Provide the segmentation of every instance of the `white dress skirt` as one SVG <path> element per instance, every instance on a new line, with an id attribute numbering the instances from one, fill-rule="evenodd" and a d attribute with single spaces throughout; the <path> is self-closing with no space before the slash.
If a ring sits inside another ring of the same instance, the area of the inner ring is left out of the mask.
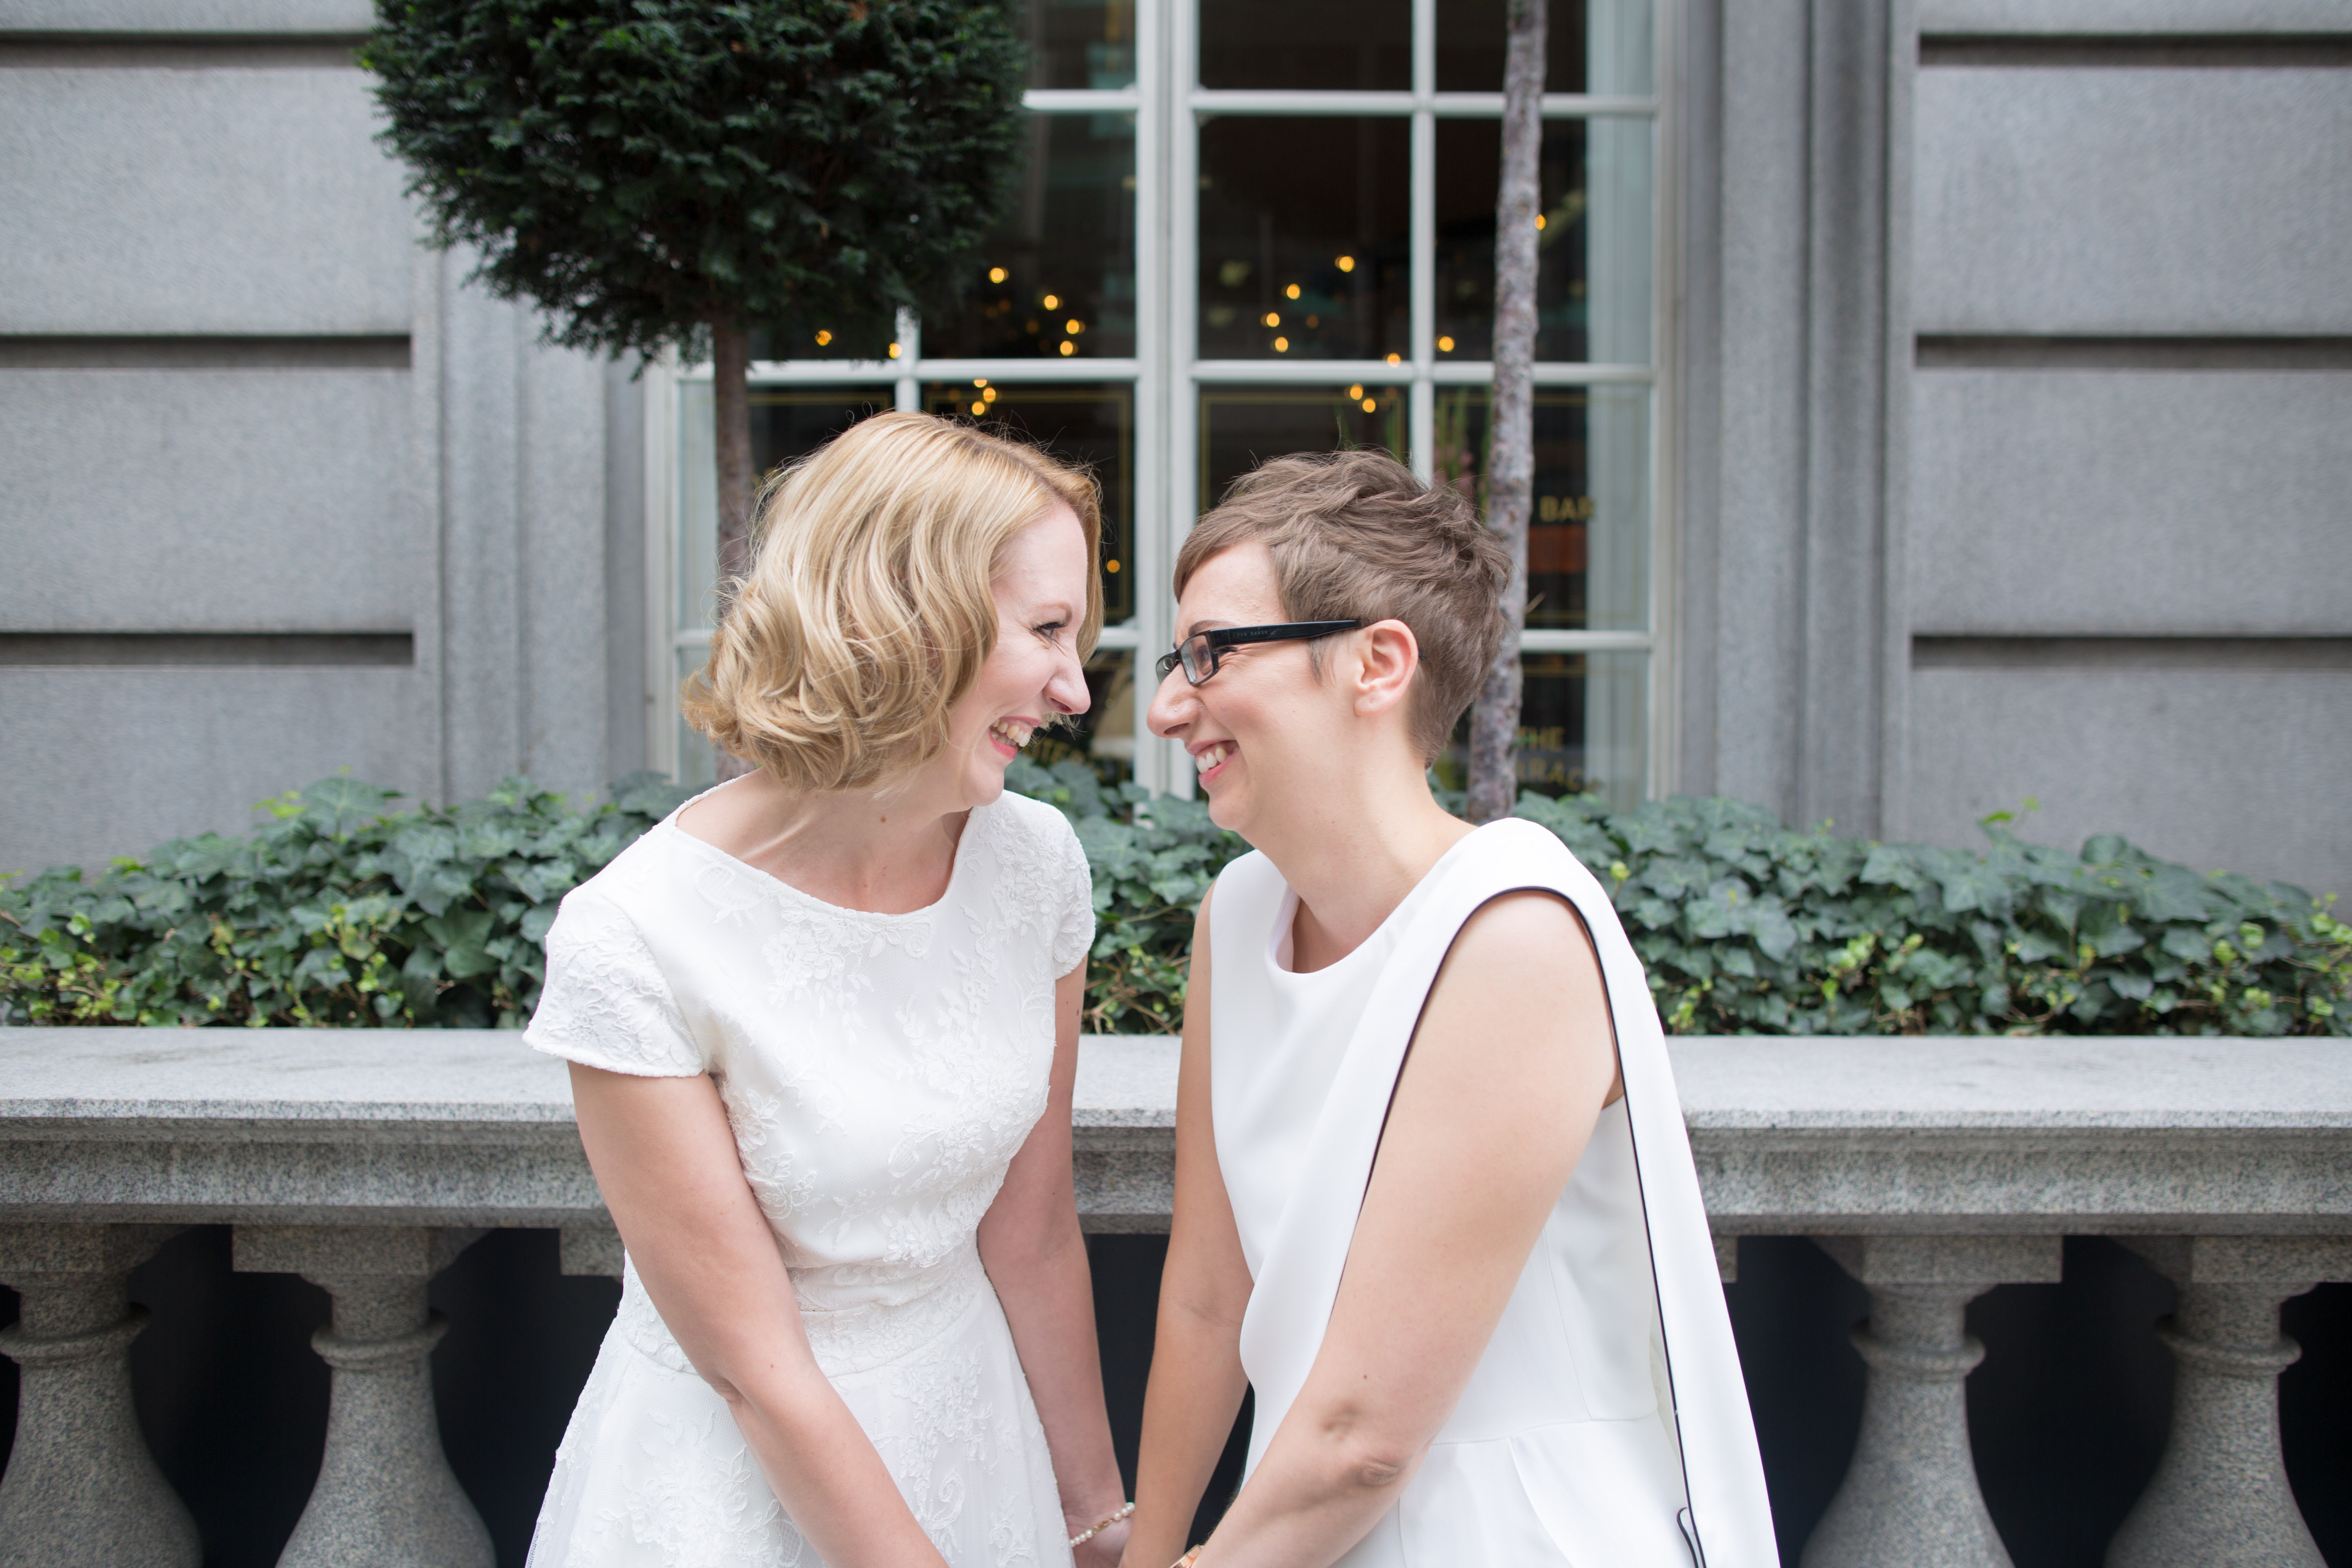
<path id="1" fill-rule="evenodd" d="M 1071 1561 L 1050 1455 L 1003 1310 L 976 1250 L 975 1230 L 1046 1102 L 1055 981 L 1082 961 L 1093 933 L 1087 862 L 1066 821 L 1049 807 L 1010 795 L 970 815 L 941 901 L 908 915 L 877 915 L 832 907 L 730 857 L 664 821 L 566 898 L 549 936 L 546 989 L 525 1038 L 533 1047 L 604 1069 L 645 1076 L 712 1075 L 721 1091 L 747 1179 L 773 1231 L 814 1356 L 880 1455 L 915 1518 L 952 1568 L 1059 1568 Z M 529 1553 L 533 1568 L 823 1568 L 771 1490 L 723 1401 L 694 1371 L 630 1267 L 616 1315 L 562 1440 Z"/>
<path id="2" fill-rule="evenodd" d="M 1239 1347 L 1256 1397 L 1248 1466 L 1253 1471 L 1311 1370 L 1330 1315 L 1394 1085 L 1432 982 L 1465 921 L 1492 897 L 1526 887 L 1559 892 L 1581 912 L 1601 958 L 1627 1092 L 1601 1115 L 1461 1397 L 1396 1506 L 1339 1561 L 1342 1568 L 1777 1568 L 1777 1552 L 1745 1392 L 1660 1029 L 1638 962 L 1601 889 L 1552 834 L 1524 821 L 1482 826 L 1456 844 L 1369 940 L 1334 965 L 1304 974 L 1291 969 L 1288 943 L 1297 900 L 1269 860 L 1254 853 L 1226 868 L 1213 891 L 1211 1093 L 1215 1150 L 1253 1286 Z"/>

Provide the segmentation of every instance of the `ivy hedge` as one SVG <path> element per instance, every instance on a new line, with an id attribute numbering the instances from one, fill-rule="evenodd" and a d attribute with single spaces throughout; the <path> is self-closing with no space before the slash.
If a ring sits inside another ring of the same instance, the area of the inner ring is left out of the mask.
<path id="1" fill-rule="evenodd" d="M 2344 1035 L 2352 1031 L 2352 929 L 2301 889 L 2226 874 L 2200 875 L 2102 835 L 2074 853 L 2024 842 L 1997 820 L 1978 849 L 1889 845 L 1786 829 L 1765 811 L 1726 799 L 1675 798 L 1618 813 L 1594 798 L 1523 795 L 1517 813 L 1553 830 L 1610 888 L 1674 1033 Z M 269 803 L 273 820 L 248 837 L 178 840 L 89 878 L 68 868 L 0 881 L 0 1023 L 519 1026 L 538 999 L 542 941 L 560 899 L 684 798 L 665 778 L 638 774 L 584 808 L 516 779 L 477 803 L 400 810 L 391 792 L 338 777 Z M 1180 1023 L 1192 908 L 1220 868 L 1246 847 L 1209 821 L 1204 805 L 1104 784 L 1082 763 L 1044 768 L 1022 759 L 1008 782 L 1068 815 L 1091 862 L 1099 924 L 1087 998 L 1087 1027 L 1105 1032 L 1168 1032 Z"/>

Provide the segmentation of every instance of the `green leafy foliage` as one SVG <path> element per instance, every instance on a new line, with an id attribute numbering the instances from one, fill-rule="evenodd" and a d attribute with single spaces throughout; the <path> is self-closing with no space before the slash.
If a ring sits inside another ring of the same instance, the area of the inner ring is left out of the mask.
<path id="1" fill-rule="evenodd" d="M 2103 836 L 2076 854 L 2025 843 L 1994 821 L 1979 850 L 1888 845 L 1788 830 L 1761 810 L 1727 800 L 1676 798 L 1619 814 L 1594 798 L 1524 796 L 1517 813 L 1551 829 L 1601 878 L 1643 957 L 1669 1028 L 1676 1033 L 2346 1035 L 2352 1026 L 2352 929 L 2297 888 L 2190 872 Z M 541 945 L 559 900 L 683 798 L 666 779 L 639 774 L 585 808 L 519 780 L 461 807 L 394 810 L 389 792 L 338 777 L 270 803 L 275 821 L 247 837 L 180 840 L 89 879 L 66 868 L 0 885 L 0 1016 L 16 1023 L 516 1026 L 530 1014 L 542 976 Z M 1171 1032 L 1180 1026 L 1193 910 L 1218 871 L 1247 847 L 1210 821 L 1203 805 L 1106 784 L 1077 760 L 1044 767 L 1023 758 L 1008 771 L 1008 784 L 1066 813 L 1089 857 L 1098 924 L 1085 1016 L 1088 1029 L 1109 1033 Z"/>
<path id="2" fill-rule="evenodd" d="M 246 838 L 214 835 L 170 843 L 88 880 L 69 868 L 0 886 L 0 1022 L 66 1024 L 519 1026 L 535 1003 L 542 976 L 541 943 L 562 894 L 599 868 L 684 797 L 665 777 L 642 773 L 614 786 L 610 801 L 585 810 L 512 779 L 486 799 L 450 809 L 391 810 L 391 792 L 336 777 L 269 803 L 273 822 Z"/>
<path id="3" fill-rule="evenodd" d="M 553 340 L 574 348 L 699 351 L 708 323 L 817 321 L 836 328 L 906 304 L 983 238 L 1016 170 L 1025 54 L 1005 0 L 377 0 L 377 25 L 360 58 L 377 77 L 387 147 L 408 163 L 440 243 L 477 247 L 480 279 L 503 298 L 530 297 L 551 314 Z"/>

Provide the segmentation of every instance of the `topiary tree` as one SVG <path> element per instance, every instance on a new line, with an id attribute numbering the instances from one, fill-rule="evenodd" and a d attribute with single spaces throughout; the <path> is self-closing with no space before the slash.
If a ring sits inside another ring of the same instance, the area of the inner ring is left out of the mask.
<path id="1" fill-rule="evenodd" d="M 746 378 L 752 328 L 808 319 L 843 323 L 908 305 L 974 250 L 999 212 L 1015 168 L 1025 54 L 1003 0 L 377 0 L 377 26 L 361 54 L 389 123 L 381 139 L 411 167 L 438 245 L 470 244 L 483 258 L 474 276 L 502 298 L 528 298 L 547 312 L 549 342 L 615 353 L 676 348 L 713 361 L 721 583 L 743 570 L 753 489 Z"/>

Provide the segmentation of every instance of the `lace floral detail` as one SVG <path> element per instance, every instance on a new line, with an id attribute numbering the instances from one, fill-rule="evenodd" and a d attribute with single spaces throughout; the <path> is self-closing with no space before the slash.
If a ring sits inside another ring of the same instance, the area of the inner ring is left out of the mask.
<path id="1" fill-rule="evenodd" d="M 541 1002 L 525 1033 L 525 1043 L 539 1050 L 609 1070 L 641 1076 L 692 1076 L 705 1068 L 647 942 L 626 914 L 583 887 L 564 897 L 546 941 L 546 980 Z"/>

